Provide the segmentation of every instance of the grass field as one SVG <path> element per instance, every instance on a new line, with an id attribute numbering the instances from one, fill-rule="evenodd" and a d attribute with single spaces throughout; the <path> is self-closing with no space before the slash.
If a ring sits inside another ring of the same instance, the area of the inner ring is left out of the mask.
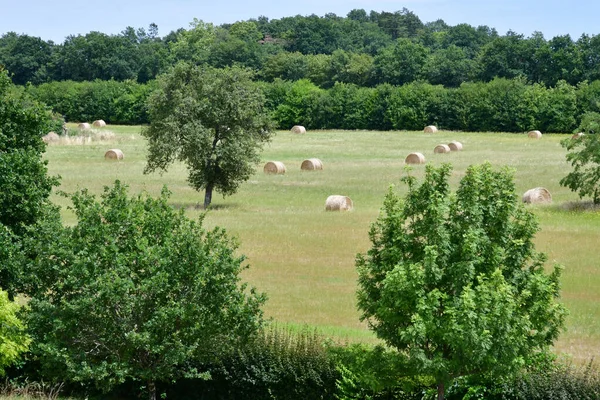
<path id="1" fill-rule="evenodd" d="M 263 152 L 263 161 L 279 160 L 287 166 L 287 174 L 275 176 L 262 174 L 262 165 L 257 166 L 257 172 L 235 195 L 224 199 L 216 193 L 213 197 L 213 206 L 206 216 L 205 226 L 222 226 L 239 239 L 242 253 L 247 256 L 250 266 L 243 278 L 269 295 L 269 300 L 265 308 L 266 314 L 279 323 L 316 326 L 328 335 L 345 340 L 374 341 L 373 336 L 360 321 L 355 305 L 356 275 L 354 260 L 357 253 L 369 248 L 368 232 L 370 224 L 376 219 L 385 193 L 391 184 L 396 184 L 398 191 L 405 192 L 400 180 L 404 173 L 404 159 L 409 152 L 420 151 L 432 164 L 453 163 L 453 182 L 455 186 L 468 165 L 489 161 L 496 166 L 507 165 L 514 168 L 518 195 L 531 188 L 543 185 L 553 194 L 553 205 L 529 207 L 540 219 L 541 230 L 536 238 L 537 249 L 548 254 L 550 262 L 564 264 L 563 301 L 571 311 L 567 321 L 568 328 L 556 345 L 557 352 L 571 355 L 577 362 L 600 356 L 600 267 L 597 256 L 600 243 L 600 210 L 578 210 L 578 197 L 569 190 L 559 186 L 558 181 L 571 169 L 565 160 L 565 151 L 558 143 L 565 135 L 544 135 L 541 140 L 530 139 L 524 134 L 442 132 L 431 134 L 418 132 L 315 131 L 302 136 L 280 131 Z M 62 175 L 61 190 L 69 192 L 85 187 L 97 194 L 117 179 L 129 185 L 132 192 L 146 191 L 157 196 L 164 184 L 173 192 L 171 200 L 172 206 L 184 208 L 190 217 L 199 216 L 204 194 L 196 192 L 187 185 L 185 166 L 175 163 L 166 174 L 144 175 L 146 147 L 138 127 L 113 126 L 108 128 L 117 134 L 113 141 L 78 145 L 50 145 L 46 154 L 51 174 Z M 348 195 L 354 200 L 355 210 L 347 213 L 329 213 L 324 210 L 325 199 L 332 194 Z M 464 151 L 447 154 L 433 154 L 434 146 L 457 139 L 464 144 Z M 299 169 L 304 158 L 320 158 L 324 165 L 324 171 L 306 172 Z M 65 198 L 55 195 L 51 199 L 62 206 L 65 224 L 75 222 Z M 104 160 L 104 152 L 114 146 L 124 151 L 125 159 L 118 162 Z M 423 176 L 424 166 L 419 165 L 411 173 L 418 177 Z"/>

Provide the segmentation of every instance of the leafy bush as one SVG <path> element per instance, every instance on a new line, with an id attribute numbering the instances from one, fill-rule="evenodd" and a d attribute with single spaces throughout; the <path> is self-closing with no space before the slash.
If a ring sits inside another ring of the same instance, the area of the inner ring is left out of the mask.
<path id="1" fill-rule="evenodd" d="M 5 368 L 13 363 L 19 358 L 21 354 L 27 350 L 30 343 L 30 338 L 25 332 L 25 326 L 18 317 L 17 314 L 21 307 L 13 301 L 9 301 L 8 293 L 0 289 L 0 376 L 4 376 Z"/>
<path id="2" fill-rule="evenodd" d="M 168 382 L 178 378 L 202 376 L 202 372 L 190 365 L 193 360 L 212 359 L 250 339 L 257 333 L 262 323 L 261 307 L 266 298 L 240 282 L 244 257 L 235 255 L 237 245 L 222 229 L 204 230 L 201 221 L 190 221 L 181 211 L 176 211 L 167 203 L 169 194 L 166 188 L 158 200 L 143 194 L 128 198 L 126 188 L 117 181 L 112 188 L 106 188 L 101 201 L 83 190 L 71 196 L 78 222 L 74 227 L 62 227 L 58 218 L 47 219 L 38 225 L 35 234 L 23 241 L 23 249 L 29 260 L 26 264 L 26 292 L 31 298 L 27 320 L 34 342 L 31 352 L 40 359 L 45 377 L 75 382 L 93 383 L 106 390 L 128 380 L 141 382 L 152 395 L 157 382 Z"/>
<path id="3" fill-rule="evenodd" d="M 568 174 L 560 180 L 560 185 L 567 187 L 572 191 L 578 193 L 580 198 L 591 197 L 594 204 L 600 204 L 600 114 L 595 112 L 589 112 L 584 115 L 578 130 L 586 134 L 580 137 L 564 139 L 560 144 L 567 150 L 566 159 L 573 166 L 573 171 Z"/>
<path id="4" fill-rule="evenodd" d="M 151 92 L 156 86 L 154 81 L 144 84 L 140 84 L 130 80 L 120 82 L 112 80 L 106 81 L 96 80 L 80 82 L 68 81 L 52 82 L 29 88 L 29 92 L 37 99 L 51 106 L 54 111 L 63 115 L 69 121 L 76 121 L 81 122 L 102 119 L 108 123 L 117 124 L 135 124 L 146 123 L 148 119 L 146 107 L 146 100 Z"/>

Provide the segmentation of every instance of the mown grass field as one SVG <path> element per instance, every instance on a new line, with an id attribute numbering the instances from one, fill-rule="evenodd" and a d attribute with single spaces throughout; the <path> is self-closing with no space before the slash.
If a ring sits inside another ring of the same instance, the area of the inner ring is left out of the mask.
<path id="1" fill-rule="evenodd" d="M 213 197 L 213 206 L 206 216 L 204 225 L 224 227 L 240 240 L 240 252 L 246 255 L 250 266 L 243 278 L 270 296 L 264 311 L 278 323 L 316 326 L 326 334 L 342 340 L 374 341 L 373 336 L 361 322 L 355 306 L 356 274 L 354 263 L 355 255 L 369 248 L 368 232 L 370 224 L 376 219 L 385 193 L 393 183 L 398 191 L 406 192 L 399 179 L 404 175 L 404 159 L 409 152 L 418 151 L 424 154 L 428 162 L 438 165 L 446 161 L 454 165 L 453 182 L 455 186 L 468 165 L 488 161 L 499 167 L 505 165 L 514 169 L 518 195 L 536 186 L 544 186 L 553 194 L 553 205 L 528 206 L 539 218 L 541 229 L 536 238 L 537 249 L 548 254 L 549 262 L 564 264 L 562 300 L 571 311 L 567 321 L 568 328 L 556 345 L 557 352 L 570 355 L 579 363 L 600 356 L 600 267 L 597 256 L 600 243 L 600 210 L 577 210 L 578 196 L 557 183 L 571 169 L 565 160 L 565 151 L 558 143 L 565 135 L 544 135 L 541 140 L 530 139 L 523 134 L 444 132 L 429 134 L 418 132 L 312 131 L 302 136 L 280 131 L 263 152 L 263 161 L 281 160 L 287 167 L 287 174 L 275 176 L 262 174 L 262 165 L 257 166 L 257 172 L 234 196 L 223 198 L 216 193 Z M 129 185 L 133 193 L 144 190 L 156 196 L 165 184 L 173 193 L 171 200 L 173 206 L 183 208 L 190 217 L 199 217 L 204 194 L 196 192 L 187 185 L 185 166 L 175 163 L 166 174 L 143 175 L 147 147 L 138 127 L 111 126 L 106 128 L 116 133 L 115 140 L 81 145 L 49 145 L 46 156 L 49 161 L 49 171 L 62 177 L 60 190 L 70 192 L 84 187 L 97 194 L 117 179 Z M 345 213 L 325 212 L 325 199 L 332 194 L 348 195 L 354 200 L 355 210 Z M 434 146 L 457 139 L 464 144 L 464 151 L 447 154 L 433 154 Z M 299 169 L 304 158 L 320 158 L 324 165 L 324 171 L 306 172 Z M 104 160 L 104 151 L 114 147 L 122 149 L 126 159 L 117 162 Z M 65 224 L 74 223 L 74 215 L 66 208 L 68 201 L 55 194 L 51 199 L 62 206 Z M 418 177 L 423 175 L 424 165 L 415 167 L 411 173 Z"/>

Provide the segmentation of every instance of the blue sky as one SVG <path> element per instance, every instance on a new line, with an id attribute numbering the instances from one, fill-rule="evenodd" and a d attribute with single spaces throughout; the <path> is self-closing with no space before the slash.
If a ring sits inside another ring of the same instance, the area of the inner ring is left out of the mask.
<path id="1" fill-rule="evenodd" d="M 529 37 L 533 31 L 541 31 L 546 39 L 559 35 L 570 34 L 575 41 L 584 33 L 596 35 L 600 33 L 600 0 L 499 0 L 410 0 L 401 2 L 389 0 L 316 0 L 279 1 L 221 0 L 172 0 L 168 1 L 148 0 L 108 0 L 104 1 L 68 0 L 51 1 L 47 0 L 0 0 L 0 34 L 12 31 L 62 43 L 67 35 L 98 31 L 109 34 L 117 34 L 128 26 L 147 28 L 150 23 L 156 23 L 159 28 L 159 36 L 163 36 L 181 27 L 187 28 L 194 17 L 215 24 L 229 23 L 258 17 L 262 15 L 275 19 L 287 16 L 316 14 L 321 16 L 331 12 L 343 17 L 354 8 L 379 11 L 397 11 L 405 7 L 417 14 L 424 23 L 441 18 L 451 25 L 466 23 L 474 26 L 485 25 L 495 28 L 501 35 L 510 29 Z"/>

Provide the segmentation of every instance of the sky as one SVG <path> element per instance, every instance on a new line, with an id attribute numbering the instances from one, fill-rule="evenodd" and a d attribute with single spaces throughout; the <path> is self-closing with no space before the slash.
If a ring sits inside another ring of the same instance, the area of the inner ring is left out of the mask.
<path id="1" fill-rule="evenodd" d="M 510 30 L 528 37 L 535 31 L 542 32 L 546 40 L 558 35 L 570 34 L 573 40 L 577 40 L 583 33 L 590 35 L 600 34 L 600 0 L 409 0 L 405 1 L 381 0 L 287 0 L 261 1 L 239 0 L 164 0 L 99 0 L 95 1 L 79 0 L 0 0 L 0 35 L 11 31 L 61 43 L 70 35 L 85 34 L 91 31 L 97 31 L 109 34 L 118 34 L 128 26 L 146 29 L 152 23 L 158 24 L 159 36 L 166 36 L 170 31 L 189 27 L 189 23 L 195 18 L 218 25 L 265 16 L 272 20 L 289 16 L 334 13 L 339 16 L 346 16 L 351 9 L 360 9 L 393 12 L 406 8 L 413 12 L 424 22 L 442 19 L 449 25 L 467 23 L 474 26 L 485 25 L 496 29 L 501 36 Z"/>

